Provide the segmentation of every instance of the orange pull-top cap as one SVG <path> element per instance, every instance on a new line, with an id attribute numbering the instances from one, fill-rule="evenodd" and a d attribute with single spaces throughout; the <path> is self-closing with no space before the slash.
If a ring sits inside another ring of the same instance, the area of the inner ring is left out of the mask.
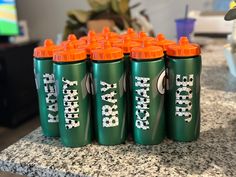
<path id="1" fill-rule="evenodd" d="M 117 33 L 113 32 L 111 32 L 109 27 L 104 27 L 102 32 L 102 36 L 103 35 L 105 39 L 118 38 L 119 36 Z"/>
<path id="2" fill-rule="evenodd" d="M 67 38 L 67 41 L 76 41 L 77 39 L 77 37 L 73 34 L 69 34 Z"/>
<path id="3" fill-rule="evenodd" d="M 142 46 L 138 47 L 135 47 L 131 49 L 131 58 L 142 60 L 143 59 L 153 59 L 160 58 L 164 56 L 163 49 L 161 47 L 155 46 L 152 45 L 152 41 L 148 40 L 145 40 L 142 42 Z"/>
<path id="4" fill-rule="evenodd" d="M 103 28 L 102 33 L 105 34 L 111 32 L 109 26 L 108 28 L 107 26 Z"/>
<path id="5" fill-rule="evenodd" d="M 95 38 L 88 38 L 86 47 L 85 48 L 88 56 L 89 55 L 90 55 L 92 50 L 97 49 L 103 48 L 102 47 Z"/>
<path id="6" fill-rule="evenodd" d="M 148 37 L 146 33 L 144 31 L 140 31 L 138 34 L 139 39 L 140 38 L 143 38 Z"/>
<path id="7" fill-rule="evenodd" d="M 167 40 L 163 34 L 158 34 L 156 38 L 156 41 L 153 43 L 156 45 L 162 47 L 164 51 L 166 51 L 168 46 L 174 44 L 176 44 L 176 42 L 171 40 Z"/>
<path id="8" fill-rule="evenodd" d="M 119 39 L 119 35 L 113 32 L 111 32 L 104 35 L 104 40 L 110 40 Z"/>
<path id="9" fill-rule="evenodd" d="M 119 38 L 111 38 L 113 39 L 109 39 L 110 44 L 111 42 L 112 47 L 116 47 L 117 45 L 122 44 L 123 40 Z M 105 41 L 106 40 L 103 40 L 103 44 Z"/>
<path id="10" fill-rule="evenodd" d="M 135 32 L 133 28 L 128 28 L 126 33 L 121 35 L 120 37 L 123 38 L 127 37 L 134 38 L 138 38 L 138 34 Z"/>
<path id="11" fill-rule="evenodd" d="M 103 48 L 102 49 L 98 49 L 92 50 L 91 54 L 91 58 L 92 60 L 103 61 L 108 61 L 122 59 L 123 57 L 123 53 L 121 49 L 120 48 L 112 47 L 109 41 L 105 41 L 103 45 Z"/>
<path id="12" fill-rule="evenodd" d="M 152 37 L 147 36 L 147 34 L 143 31 L 142 31 L 138 33 L 138 38 L 131 39 L 134 41 L 138 42 L 143 43 L 144 40 L 148 40 L 152 41 L 156 40 Z"/>
<path id="13" fill-rule="evenodd" d="M 74 45 L 72 43 L 68 43 L 64 46 L 64 50 L 60 51 L 54 53 L 53 57 L 53 61 L 56 62 L 72 62 L 86 60 L 87 57 L 86 52 L 85 50 L 75 49 Z"/>
<path id="14" fill-rule="evenodd" d="M 53 57 L 53 53 L 57 48 L 58 50 L 59 46 L 56 46 L 51 39 L 47 39 L 44 41 L 44 45 L 42 46 L 36 47 L 34 50 L 34 54 L 33 54 L 35 58 L 51 58 Z"/>
<path id="15" fill-rule="evenodd" d="M 141 46 L 141 44 L 137 42 L 132 41 L 130 37 L 128 36 L 126 36 L 121 43 L 114 43 L 113 47 L 114 45 L 114 47 L 118 47 L 122 49 L 124 54 L 128 54 L 132 52 L 131 51 L 132 48 Z"/>
<path id="16" fill-rule="evenodd" d="M 128 28 L 127 30 L 127 34 L 136 34 L 136 33 L 133 28 Z"/>
<path id="17" fill-rule="evenodd" d="M 168 56 L 181 57 L 190 57 L 197 56 L 201 54 L 201 50 L 199 45 L 198 44 L 190 43 L 187 37 L 181 37 L 178 44 L 170 45 L 167 48 L 167 54 Z"/>
<path id="18" fill-rule="evenodd" d="M 80 45 L 87 44 L 83 41 L 79 41 L 76 36 L 76 35 L 73 34 L 69 34 L 67 38 L 67 41 L 63 41 L 61 44 L 61 46 L 64 46 L 68 44 L 66 43 L 70 43 L 71 44 L 76 48 Z"/>
<path id="19" fill-rule="evenodd" d="M 90 30 L 87 35 L 88 36 L 86 36 L 79 38 L 79 41 L 82 41 L 86 44 L 89 39 L 94 38 L 98 41 L 102 40 L 105 38 L 103 36 L 99 35 L 97 35 L 95 31 L 91 30 Z"/>

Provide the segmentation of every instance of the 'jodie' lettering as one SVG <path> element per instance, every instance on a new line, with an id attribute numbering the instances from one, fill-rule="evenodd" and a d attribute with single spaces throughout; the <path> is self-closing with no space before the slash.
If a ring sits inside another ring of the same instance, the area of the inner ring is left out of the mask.
<path id="1" fill-rule="evenodd" d="M 192 73 L 191 75 L 187 76 L 183 76 L 181 79 L 181 75 L 176 75 L 176 86 L 178 86 L 177 90 L 176 91 L 176 113 L 175 111 L 176 116 L 181 117 L 183 117 L 186 122 L 190 122 L 192 119 L 192 115 L 190 111 L 191 111 L 192 107 L 192 101 L 191 103 L 192 95 L 192 89 L 194 78 Z"/>
<path id="2" fill-rule="evenodd" d="M 80 125 L 80 123 L 78 120 L 74 120 L 79 118 L 79 103 L 78 90 L 73 89 L 69 89 L 69 87 L 75 86 L 79 84 L 78 83 L 77 81 L 70 81 L 64 78 L 62 78 L 63 86 L 63 99 L 64 109 L 65 125 L 66 129 L 70 129 L 81 126 Z"/>
<path id="3" fill-rule="evenodd" d="M 114 127 L 119 125 L 118 113 L 117 98 L 116 99 L 117 91 L 116 93 L 117 88 L 117 84 L 109 84 L 105 82 L 101 81 L 100 84 L 102 86 L 101 91 L 104 94 L 100 96 L 105 104 L 102 107 L 103 125 L 103 127 Z"/>

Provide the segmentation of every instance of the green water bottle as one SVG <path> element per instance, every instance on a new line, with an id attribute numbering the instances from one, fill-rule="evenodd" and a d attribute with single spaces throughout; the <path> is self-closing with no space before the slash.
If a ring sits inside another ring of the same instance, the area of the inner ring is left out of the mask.
<path id="1" fill-rule="evenodd" d="M 126 122 L 126 118 L 125 101 L 126 101 L 124 89 L 125 65 L 123 58 L 123 53 L 121 49 L 110 46 L 112 45 L 107 41 L 106 41 L 103 48 L 99 49 L 93 50 L 91 54 L 92 66 L 92 82 L 93 104 L 95 120 L 95 135 L 97 140 L 99 144 L 106 145 L 115 145 L 120 144 L 125 142 L 126 132 L 125 126 Z"/>
<path id="2" fill-rule="evenodd" d="M 146 39 L 143 42 L 141 47 L 136 47 L 131 50 L 131 86 L 132 104 L 133 134 L 135 143 L 140 144 L 147 145 L 151 145 L 158 144 L 162 142 L 165 136 L 165 121 L 164 100 L 164 96 L 165 90 L 164 86 L 165 74 L 165 65 L 163 56 L 164 56 L 162 48 L 157 46 L 153 46 L 150 40 Z"/>
<path id="3" fill-rule="evenodd" d="M 101 44 L 98 43 L 97 39 L 99 39 L 99 37 L 96 37 L 96 33 L 93 31 L 89 31 L 88 35 L 89 36 L 80 38 L 80 41 L 86 41 L 86 43 L 85 45 L 81 45 L 77 47 L 80 49 L 84 49 L 86 51 L 87 55 L 87 68 L 90 74 L 89 75 L 89 84 L 90 82 L 89 88 L 89 92 L 90 96 L 92 94 L 91 92 L 92 88 L 91 83 L 92 82 L 91 80 L 92 76 L 91 78 L 91 72 L 92 64 L 90 54 L 91 56 L 91 51 L 95 49 L 99 49 L 101 48 Z M 94 120 L 94 111 L 91 111 L 91 119 Z M 94 110 L 92 102 L 91 103 L 91 110 Z M 94 132 L 94 124 L 91 126 L 93 127 L 92 130 Z M 94 133 L 92 134 L 94 135 Z M 101 40 L 101 37 L 100 38 Z M 91 98 L 92 100 L 92 97 Z"/>
<path id="4" fill-rule="evenodd" d="M 195 140 L 199 137 L 200 131 L 200 79 L 202 63 L 201 64 L 200 47 L 196 44 L 190 44 L 187 37 L 181 37 L 177 45 L 170 45 L 167 49 L 167 68 L 168 72 L 167 89 L 167 104 L 168 106 L 167 117 L 168 137 L 173 140 L 178 141 L 184 141 L 186 142 Z"/>
<path id="5" fill-rule="evenodd" d="M 86 145 L 91 143 L 91 129 L 90 106 L 90 96 L 87 89 L 89 84 L 88 81 L 87 60 L 86 51 L 84 50 L 74 49 L 72 44 L 68 43 L 63 51 L 55 52 L 53 59 L 54 64 L 53 65 L 56 83 L 58 105 L 59 121 L 59 127 L 60 131 L 61 141 L 65 146 L 72 147 L 77 147 Z"/>
<path id="6" fill-rule="evenodd" d="M 126 74 L 125 77 L 126 83 L 125 87 L 126 95 L 126 110 L 127 116 L 126 114 L 127 120 L 127 131 L 128 133 L 132 133 L 132 118 L 131 120 L 132 114 L 132 109 L 131 111 L 132 103 L 131 90 L 131 86 L 130 79 L 131 81 L 130 66 L 130 57 L 131 49 L 135 47 L 139 47 L 141 44 L 137 42 L 132 41 L 131 37 L 134 35 L 129 36 L 126 33 L 126 36 L 123 36 L 122 42 L 114 43 L 113 44 L 114 47 L 117 47 L 122 49 L 124 56 L 125 66 L 125 70 Z"/>
<path id="7" fill-rule="evenodd" d="M 58 47 L 54 45 L 53 41 L 49 39 L 48 39 L 44 41 L 44 46 L 41 46 L 34 49 L 34 69 L 36 85 L 38 95 L 39 105 L 40 120 L 42 131 L 45 136 L 52 137 L 58 137 L 59 135 L 58 114 L 57 97 L 55 87 L 55 81 L 53 71 L 53 63 L 52 59 L 54 50 L 58 50 Z"/>

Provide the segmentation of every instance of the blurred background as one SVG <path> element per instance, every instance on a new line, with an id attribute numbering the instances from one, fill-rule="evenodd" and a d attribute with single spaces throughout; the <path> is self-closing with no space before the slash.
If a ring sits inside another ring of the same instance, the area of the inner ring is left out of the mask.
<path id="1" fill-rule="evenodd" d="M 36 1 L 22 0 L 18 0 L 17 3 L 18 17 L 27 21 L 29 29 L 29 35 L 31 39 L 46 38 L 51 38 L 56 39 L 56 35 L 63 32 L 66 22 L 68 19 L 67 15 L 69 11 L 77 9 L 86 10 L 91 10 L 91 6 L 89 5 L 88 1 L 84 0 L 71 0 L 68 2 L 64 0 L 52 0 L 48 1 L 46 0 Z M 177 18 L 184 18 L 185 8 L 186 4 L 189 4 L 189 10 L 199 11 L 203 12 L 210 11 L 219 11 L 223 12 L 228 10 L 230 0 L 179 0 L 178 2 L 174 0 L 149 0 L 145 1 L 137 0 L 130 0 L 129 4 L 133 5 L 138 3 L 142 4 L 138 7 L 133 9 L 134 13 L 139 10 L 145 10 L 150 19 L 152 25 L 155 33 L 163 32 L 168 38 L 175 38 L 176 32 L 174 20 Z M 100 2 L 105 2 L 108 0 L 101 0 Z"/>
<path id="2" fill-rule="evenodd" d="M 193 41 L 204 43 L 202 39 L 210 39 L 220 38 L 226 40 L 227 36 L 233 32 L 233 21 L 224 22 L 224 17 L 229 8 L 230 0 L 145 0 L 147 1 L 138 0 L 46 0 L 35 1 L 29 0 L 0 0 L 0 151 L 16 141 L 39 126 L 37 98 L 34 80 L 32 57 L 34 48 L 47 38 L 51 38 L 58 43 L 65 39 L 69 33 L 73 33 L 79 36 L 86 35 L 87 31 L 92 29 L 99 33 L 104 26 L 108 26 L 114 31 L 122 33 L 129 27 L 133 27 L 137 31 L 146 31 L 150 36 L 155 36 L 159 33 L 163 33 L 168 39 L 177 40 L 176 19 L 187 19 L 191 18 L 195 19 L 189 38 Z M 10 26 L 5 22 L 10 20 Z M 7 2 L 11 4 L 6 6 Z"/>

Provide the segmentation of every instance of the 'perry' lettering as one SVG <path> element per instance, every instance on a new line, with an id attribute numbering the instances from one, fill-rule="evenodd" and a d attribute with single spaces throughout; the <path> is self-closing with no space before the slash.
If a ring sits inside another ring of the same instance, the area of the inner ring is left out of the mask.
<path id="1" fill-rule="evenodd" d="M 66 129 L 70 129 L 81 126 L 80 125 L 80 121 L 78 120 L 79 116 L 79 101 L 78 90 L 74 89 L 71 88 L 71 87 L 79 85 L 77 81 L 71 81 L 67 79 L 63 78 L 62 77 L 63 87 L 63 101 L 64 109 L 65 125 Z"/>

